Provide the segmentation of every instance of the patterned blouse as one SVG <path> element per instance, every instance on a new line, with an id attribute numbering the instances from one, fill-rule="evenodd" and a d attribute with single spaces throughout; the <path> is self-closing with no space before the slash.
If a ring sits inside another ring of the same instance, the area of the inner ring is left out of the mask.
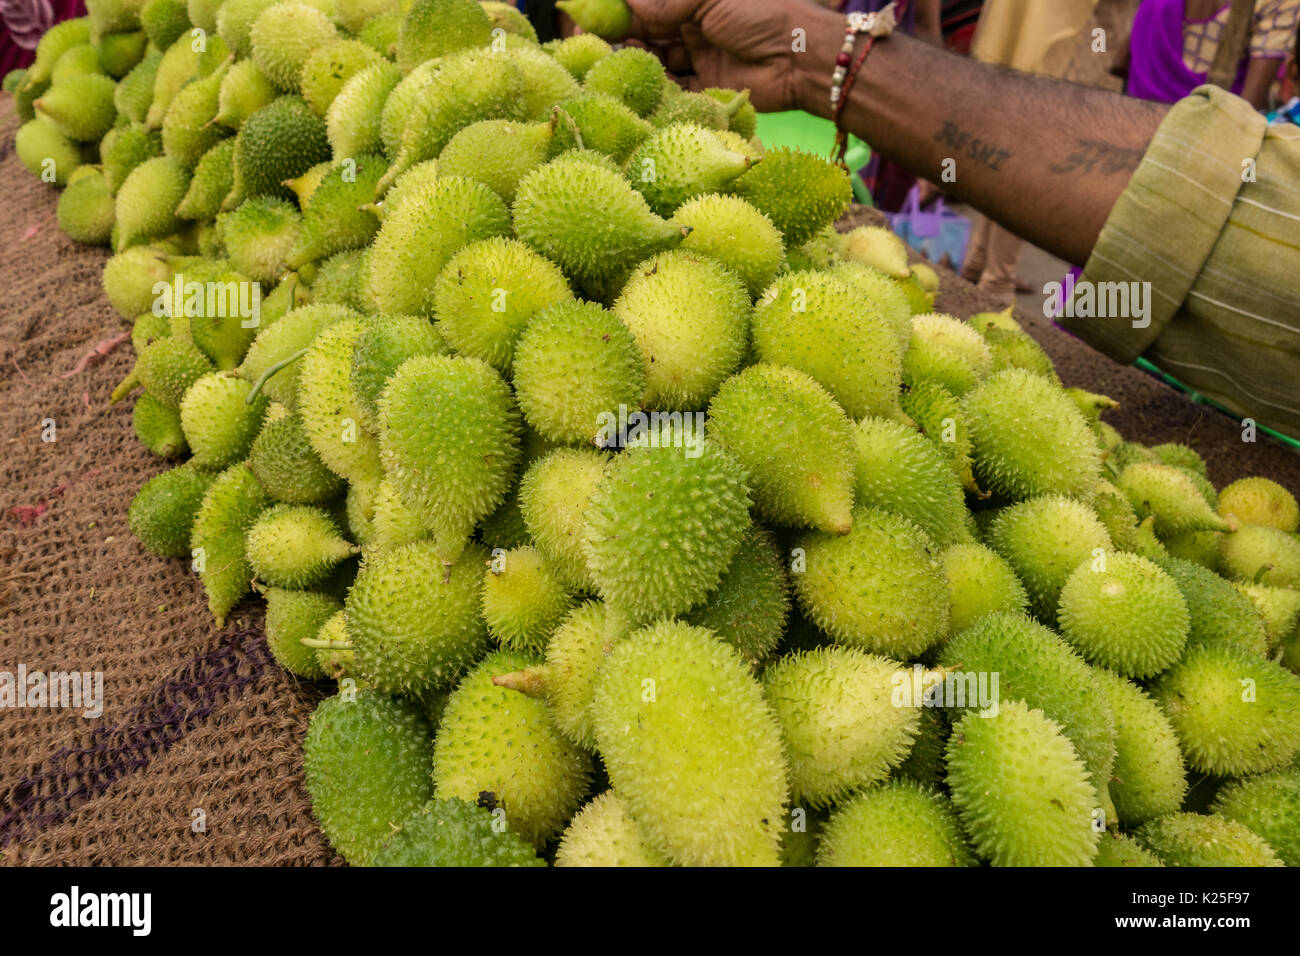
<path id="1" fill-rule="evenodd" d="M 1286 59 L 1293 49 L 1300 23 L 1300 0 L 1258 0 L 1249 48 L 1251 59 Z M 1230 4 L 1225 3 L 1214 18 L 1207 20 L 1184 20 L 1184 61 L 1190 70 L 1200 73 L 1209 73 L 1230 11 Z"/>

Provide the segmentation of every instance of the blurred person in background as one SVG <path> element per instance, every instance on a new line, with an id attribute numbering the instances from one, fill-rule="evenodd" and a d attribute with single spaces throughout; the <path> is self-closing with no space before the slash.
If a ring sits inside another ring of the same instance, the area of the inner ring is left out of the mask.
<path id="1" fill-rule="evenodd" d="M 1274 125 L 1283 124 L 1293 124 L 1300 125 L 1300 95 L 1292 95 L 1291 98 L 1268 116 L 1269 122 Z M 1298 27 L 1296 40 L 1287 67 L 1287 79 L 1290 90 L 1293 94 L 1300 92 L 1300 27 Z"/>

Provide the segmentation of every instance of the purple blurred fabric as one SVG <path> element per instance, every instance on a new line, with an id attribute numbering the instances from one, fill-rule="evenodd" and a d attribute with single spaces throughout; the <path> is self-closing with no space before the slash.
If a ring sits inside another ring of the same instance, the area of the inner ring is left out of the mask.
<path id="1" fill-rule="evenodd" d="M 0 0 L 0 76 L 14 69 L 29 66 L 34 57 L 34 50 L 41 36 L 56 22 L 85 15 L 84 0 Z"/>
<path id="2" fill-rule="evenodd" d="M 1169 103 L 1177 102 L 1205 83 L 1209 72 L 1196 72 L 1187 67 L 1183 54 L 1185 0 L 1143 0 L 1136 14 L 1131 39 L 1131 60 L 1127 92 L 1135 97 Z M 1247 63 L 1243 62 L 1232 92 L 1239 94 L 1244 87 Z"/>
<path id="3" fill-rule="evenodd" d="M 843 13 L 858 12 L 873 12 L 882 10 L 891 0 L 850 0 L 842 1 L 832 5 Z M 903 29 L 909 34 L 913 33 L 915 22 L 915 3 L 909 2 L 903 11 L 900 21 Z"/>

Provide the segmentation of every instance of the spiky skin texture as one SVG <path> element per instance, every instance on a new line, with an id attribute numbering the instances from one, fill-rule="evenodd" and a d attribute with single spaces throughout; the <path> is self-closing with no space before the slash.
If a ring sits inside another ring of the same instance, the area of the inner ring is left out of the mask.
<path id="1" fill-rule="evenodd" d="M 518 673 L 518 689 L 527 693 L 536 685 L 548 704 L 551 717 L 560 733 L 583 750 L 595 752 L 596 744 L 591 713 L 591 705 L 599 666 L 613 644 L 606 639 L 606 618 L 604 606 L 598 601 L 588 601 L 570 610 L 551 635 L 545 651 L 545 665 Z"/>
<path id="2" fill-rule="evenodd" d="M 1126 677 L 1144 679 L 1156 675 L 1174 663 L 1183 653 L 1190 627 L 1190 614 L 1176 582 L 1154 563 L 1142 557 L 1124 553 L 1106 553 L 1103 564 L 1095 560 L 1081 564 L 1067 580 L 1061 591 L 1058 613 L 1059 626 L 1064 637 L 1091 663 L 1109 668 Z"/>
<path id="3" fill-rule="evenodd" d="M 51 81 L 54 65 L 64 53 L 73 48 L 91 42 L 91 21 L 85 17 L 77 17 L 56 23 L 42 34 L 37 43 L 34 61 L 28 70 L 25 82 L 30 86 Z"/>
<path id="4" fill-rule="evenodd" d="M 1110 535 L 1090 507 L 1073 499 L 1049 494 L 998 511 L 986 534 L 986 543 L 1010 564 L 1023 584 L 1029 596 L 1033 613 L 1042 621 L 1054 624 L 1062 588 L 1071 574 L 1084 562 L 1090 562 L 1098 550 L 1109 551 L 1111 547 Z"/>
<path id="5" fill-rule="evenodd" d="M 235 143 L 234 139 L 226 139 L 212 146 L 198 161 L 187 192 L 175 211 L 178 218 L 197 221 L 214 219 L 218 214 L 222 204 L 233 184 L 233 162 Z"/>
<path id="6" fill-rule="evenodd" d="M 1190 562 L 1171 557 L 1156 562 L 1176 583 L 1187 605 L 1190 617 L 1188 646 L 1206 644 L 1234 646 L 1260 657 L 1266 656 L 1268 643 L 1264 621 L 1250 600 L 1216 574 Z"/>
<path id="7" fill-rule="evenodd" d="M 63 135 L 77 142 L 96 142 L 112 128 L 116 115 L 116 108 L 114 104 L 115 84 L 111 78 L 97 73 L 86 73 L 66 77 L 53 84 L 34 104 L 38 116 L 43 116 Z"/>
<path id="8" fill-rule="evenodd" d="M 729 454 L 710 442 L 703 442 L 698 457 L 688 457 L 684 449 L 667 445 L 633 447 L 618 455 L 590 498 L 584 517 L 583 548 L 591 576 L 618 624 L 629 628 L 688 610 L 716 588 L 750 526 L 749 499 L 744 471 Z"/>
<path id="9" fill-rule="evenodd" d="M 892 511 L 913 521 L 941 547 L 970 541 L 964 496 L 955 476 L 938 449 L 922 435 L 896 422 L 866 416 L 853 428 L 856 455 L 854 497 L 857 504 Z"/>
<path id="10" fill-rule="evenodd" d="M 954 545 L 944 550 L 940 557 L 948 581 L 952 604 L 949 633 L 956 636 L 989 614 L 1026 612 L 1029 600 L 1027 593 L 1010 564 L 995 552 L 981 544 L 970 542 Z"/>
<path id="11" fill-rule="evenodd" d="M 994 375 L 966 395 L 962 407 L 970 427 L 975 460 L 974 471 L 981 486 L 1015 502 L 1043 494 L 1090 495 L 1100 477 L 1100 455 L 1091 431 L 1078 409 L 1064 393 L 1041 378 L 1023 370 L 1007 370 Z M 1032 416 L 1024 414 L 1026 407 L 1035 410 Z"/>
<path id="12" fill-rule="evenodd" d="M 1219 532 L 1188 532 L 1164 536 L 1160 540 L 1168 554 L 1172 557 L 1185 559 L 1212 571 L 1218 570 L 1219 562 L 1220 545 L 1223 535 Z"/>
<path id="13" fill-rule="evenodd" d="M 346 158 L 343 164 L 329 169 L 304 203 L 302 226 L 285 258 L 288 267 L 297 269 L 312 261 L 325 259 L 337 253 L 362 248 L 369 244 L 379 228 L 379 222 L 373 213 L 360 207 L 373 196 L 375 185 L 387 167 L 381 156 L 361 155 Z"/>
<path id="14" fill-rule="evenodd" d="M 242 123 L 236 140 L 232 191 L 225 201 L 224 208 L 233 208 L 245 199 L 263 195 L 292 199 L 292 192 L 282 183 L 296 178 L 317 164 L 330 159 L 330 151 L 324 123 L 298 96 L 282 96 L 252 114 Z"/>
<path id="15" fill-rule="evenodd" d="M 1117 550 L 1135 553 L 1138 547 L 1137 532 L 1138 523 L 1135 512 L 1126 496 L 1108 481 L 1103 480 L 1097 483 L 1091 503 L 1099 518 L 1108 531 Z"/>
<path id="16" fill-rule="evenodd" d="M 876 308 L 892 325 L 897 338 L 900 354 L 905 356 L 912 342 L 914 316 L 907 297 L 901 290 L 897 282 L 879 270 L 856 262 L 839 262 L 827 270 L 832 275 L 844 282 L 865 300 L 877 303 Z M 941 387 L 924 381 L 915 381 L 910 384 L 910 389 L 914 392 L 931 387 Z"/>
<path id="17" fill-rule="evenodd" d="M 645 404 L 648 408 L 681 411 L 703 409 L 720 385 L 739 365 L 747 347 L 750 304 L 748 294 L 736 275 L 710 257 L 675 249 L 658 255 L 637 266 L 611 309 L 632 333 L 643 357 L 646 383 Z"/>
<path id="18" fill-rule="evenodd" d="M 895 327 L 898 318 L 887 301 L 866 301 L 846 282 L 824 273 L 796 272 L 780 276 L 755 305 L 752 323 L 754 353 L 760 361 L 797 368 L 809 375 L 827 389 L 851 418 L 857 420 L 869 414 L 904 420 L 899 401 L 902 371 Z"/>
<path id="19" fill-rule="evenodd" d="M 1176 467 L 1158 463 L 1136 462 L 1125 467 L 1117 481 L 1117 487 L 1127 495 L 1140 520 L 1154 515 L 1156 532 L 1163 537 L 1187 532 L 1232 530 L 1232 526 L 1215 513 L 1198 488 L 1190 474 Z"/>
<path id="20" fill-rule="evenodd" d="M 1098 854 L 1094 862 L 1095 867 L 1163 867 L 1164 863 L 1153 853 L 1145 848 L 1132 837 L 1118 833 L 1106 832 L 1099 841 Z"/>
<path id="21" fill-rule="evenodd" d="M 934 546 L 926 534 L 908 519 L 879 509 L 861 507 L 854 509 L 850 534 L 838 536 L 815 532 L 800 537 L 797 545 L 804 550 L 806 569 L 792 574 L 796 595 L 806 616 L 837 642 L 903 661 L 918 655 L 947 635 L 949 629 L 950 597 L 942 566 L 936 559 Z M 926 608 L 926 614 L 916 614 L 916 608 Z"/>
<path id="22" fill-rule="evenodd" d="M 1300 621 L 1300 591 L 1267 586 L 1238 583 L 1232 586 L 1248 600 L 1263 621 L 1268 648 L 1274 649 L 1296 631 Z"/>
<path id="23" fill-rule="evenodd" d="M 557 449 L 534 463 L 522 477 L 519 492 L 520 510 L 529 535 L 551 564 L 560 579 L 572 589 L 594 590 L 595 584 L 590 575 L 582 545 L 584 517 L 589 501 L 606 472 L 610 459 L 606 454 L 590 449 Z"/>
<path id="24" fill-rule="evenodd" d="M 544 51 L 550 54 L 580 82 L 584 80 L 586 73 L 598 62 L 613 52 L 613 48 L 603 39 L 591 33 L 584 33 L 547 42 L 543 46 Z"/>
<path id="25" fill-rule="evenodd" d="M 856 790 L 885 779 L 905 758 L 919 730 L 920 708 L 895 705 L 894 685 L 906 674 L 898 663 L 851 648 L 827 647 L 783 657 L 765 670 L 762 680 L 765 699 L 780 724 L 785 753 L 789 763 L 788 778 L 791 802 L 819 808 L 844 804 Z"/>
<path id="26" fill-rule="evenodd" d="M 1176 813 L 1150 821 L 1135 834 L 1139 842 L 1170 866 L 1185 867 L 1274 867 L 1285 865 L 1271 846 L 1261 837 L 1242 824 L 1213 814 Z"/>
<path id="27" fill-rule="evenodd" d="M 1289 764 L 1300 751 L 1300 724 L 1294 716 L 1300 712 L 1300 678 L 1271 661 L 1261 660 L 1233 647 L 1202 645 L 1188 649 L 1182 660 L 1167 672 L 1151 690 L 1177 732 L 1189 768 L 1200 772 L 1234 776 L 1269 772 Z"/>
<path id="28" fill-rule="evenodd" d="M 174 158 L 164 156 L 146 160 L 135 167 L 127 176 L 116 196 L 115 217 L 119 233 L 118 248 L 122 249 L 173 233 L 182 225 L 173 212 L 188 191 L 190 176 L 185 166 Z"/>
<path id="29" fill-rule="evenodd" d="M 137 361 L 137 369 L 140 384 L 144 385 L 147 393 L 167 407 L 179 410 L 183 398 L 191 386 L 203 376 L 212 372 L 212 364 L 192 343 L 173 337 L 156 340 L 148 345 Z"/>
<path id="30" fill-rule="evenodd" d="M 820 157 L 794 149 L 783 147 L 766 152 L 763 160 L 736 181 L 734 191 L 769 217 L 783 235 L 788 249 L 802 245 L 834 221 L 849 208 L 852 192 L 848 175 Z"/>
<path id="31" fill-rule="evenodd" d="M 191 529 L 196 515 L 215 475 L 189 463 L 158 474 L 145 483 L 135 495 L 128 510 L 128 523 L 131 531 L 148 551 L 160 557 L 183 557 L 189 554 Z"/>
<path id="32" fill-rule="evenodd" d="M 408 694 L 451 686 L 461 671 L 480 655 L 487 644 L 487 630 L 480 611 L 480 592 L 487 553 L 476 547 L 468 548 L 461 560 L 446 570 L 429 543 L 410 543 L 368 557 L 360 571 L 345 603 L 347 632 L 354 645 L 358 670 L 383 691 Z"/>
<path id="33" fill-rule="evenodd" d="M 643 49 L 624 48 L 600 59 L 587 70 L 584 77 L 584 91 L 608 94 L 619 100 L 640 117 L 648 117 L 660 103 L 667 81 L 663 66 L 654 55 Z"/>
<path id="34" fill-rule="evenodd" d="M 909 274 L 907 246 L 900 238 L 886 227 L 878 226 L 860 226 L 845 234 L 840 241 L 841 251 L 845 258 L 876 269 L 895 279 L 905 279 Z"/>
<path id="35" fill-rule="evenodd" d="M 779 525 L 810 528 L 837 534 L 847 533 L 851 525 L 854 467 L 853 426 L 829 393 L 807 374 L 792 368 L 757 364 L 725 381 L 709 405 L 709 428 L 712 439 L 732 453 L 749 474 L 753 498 L 762 517 Z"/>
<path id="36" fill-rule="evenodd" d="M 324 504 L 337 497 L 343 490 L 343 481 L 326 468 L 312 448 L 300 418 L 295 415 L 285 415 L 265 422 L 252 445 L 249 456 L 249 464 L 265 490 L 277 501 L 297 505 Z"/>
<path id="37" fill-rule="evenodd" d="M 147 0 L 140 9 L 140 25 L 156 48 L 165 50 L 190 28 L 191 24 L 185 3 L 180 0 Z"/>
<path id="38" fill-rule="evenodd" d="M 327 468 L 348 481 L 379 477 L 379 443 L 362 425 L 363 417 L 350 381 L 353 347 L 363 328 L 361 321 L 345 317 L 319 333 L 298 363 L 299 370 L 297 407 L 313 449 Z"/>
<path id="39" fill-rule="evenodd" d="M 190 550 L 207 594 L 209 607 L 218 628 L 224 627 L 226 615 L 249 589 L 252 572 L 245 558 L 245 541 L 247 532 L 270 500 L 247 464 L 240 462 L 218 475 L 209 487 L 196 514 L 191 531 Z"/>
<path id="40" fill-rule="evenodd" d="M 475 241 L 508 234 L 510 227 L 509 213 L 501 199 L 484 184 L 459 178 L 439 178 L 429 185 L 416 191 L 407 202 L 387 213 L 372 247 L 369 270 L 369 291 L 380 311 L 429 315 L 433 312 L 436 280 L 446 263 L 458 250 Z"/>
<path id="41" fill-rule="evenodd" d="M 581 803 L 586 792 L 591 769 L 591 757 L 573 746 L 556 731 L 544 702 L 493 684 L 494 675 L 516 671 L 536 663 L 535 657 L 500 650 L 487 656 L 460 682 L 446 705 L 436 738 L 433 775 L 436 797 L 475 800 L 485 792 L 492 794 L 495 806 L 504 810 L 506 826 L 539 848 L 559 834 Z"/>
<path id="42" fill-rule="evenodd" d="M 105 177 L 99 172 L 91 172 L 87 175 L 80 176 L 70 183 L 59 198 L 56 213 L 59 225 L 68 236 L 78 242 L 97 245 L 102 245 L 108 242 L 113 225 L 115 212 L 114 200 Z"/>
<path id="43" fill-rule="evenodd" d="M 224 468 L 246 457 L 261 427 L 268 403 L 264 395 L 249 404 L 246 400 L 251 390 L 248 384 L 228 373 L 209 373 L 195 381 L 185 393 L 179 411 L 181 424 L 187 441 L 194 454 L 194 460 L 198 466 L 216 469 Z"/>
<path id="44" fill-rule="evenodd" d="M 682 865 L 777 865 L 786 798 L 786 772 L 778 726 L 744 660 L 707 630 L 673 622 L 662 622 L 637 632 L 615 645 L 599 669 L 592 709 L 596 738 L 614 789 L 621 795 L 647 844 Z"/>
<path id="45" fill-rule="evenodd" d="M 426 61 L 409 72 L 398 82 L 381 102 L 380 131 L 384 154 L 391 159 L 396 159 L 401 149 L 402 137 L 408 119 L 420 96 L 436 73 L 439 67 L 439 61 Z"/>
<path id="46" fill-rule="evenodd" d="M 132 123 L 126 126 L 116 128 L 105 135 L 100 147 L 103 173 L 110 192 L 115 195 L 130 172 L 143 161 L 162 155 L 160 134 L 138 123 Z"/>
<path id="47" fill-rule="evenodd" d="M 250 31 L 253 24 L 262 11 L 274 4 L 276 0 L 226 0 L 217 11 L 217 33 L 227 46 L 242 59 L 248 57 L 251 52 Z"/>
<path id="48" fill-rule="evenodd" d="M 304 99 L 318 116 L 326 117 L 330 105 L 350 78 L 363 70 L 384 61 L 383 57 L 371 47 L 357 40 L 341 39 L 318 46 L 304 61 L 299 76 L 299 81 Z"/>
<path id="49" fill-rule="evenodd" d="M 351 385 L 367 428 L 378 434 L 380 425 L 378 401 L 391 376 L 407 359 L 422 355 L 446 355 L 448 349 L 438 329 L 423 316 L 392 315 L 377 317 L 366 322 L 354 345 L 350 377 Z"/>
<path id="50" fill-rule="evenodd" d="M 922 707 L 920 711 L 919 732 L 908 755 L 892 774 L 893 779 L 909 779 L 927 787 L 937 788 L 942 782 L 945 770 L 944 761 L 946 744 L 950 728 L 937 709 Z"/>
<path id="51" fill-rule="evenodd" d="M 1052 384 L 1060 386 L 1060 380 L 1048 356 L 1036 340 L 1023 331 L 989 327 L 983 333 L 992 353 L 995 372 L 1016 369 L 1029 372 Z"/>
<path id="52" fill-rule="evenodd" d="M 1211 808 L 1214 814 L 1247 827 L 1267 842 L 1287 866 L 1300 866 L 1300 770 L 1291 770 L 1233 781 L 1219 791 Z"/>
<path id="53" fill-rule="evenodd" d="M 173 458 L 184 454 L 188 449 L 178 410 L 162 403 L 147 392 L 143 392 L 137 399 L 132 412 L 133 430 L 141 442 L 154 454 L 164 458 Z"/>
<path id="54" fill-rule="evenodd" d="M 936 381 L 957 396 L 964 395 L 991 374 L 993 362 L 988 347 L 979 333 L 966 323 L 946 315 L 924 314 L 913 317 L 910 345 L 903 362 L 904 379 L 910 386 L 925 380 Z"/>
<path id="55" fill-rule="evenodd" d="M 403 503 L 417 514 L 433 534 L 439 555 L 447 562 L 454 561 L 476 525 L 503 501 L 511 485 L 520 456 L 520 420 L 508 386 L 489 366 L 475 359 L 444 356 L 418 356 L 405 362 L 392 376 L 380 400 L 380 449 L 385 473 Z"/>
<path id="56" fill-rule="evenodd" d="M 224 64 L 208 77 L 194 80 L 179 91 L 170 104 L 162 122 L 161 139 L 164 153 L 175 158 L 191 169 L 210 148 L 230 134 L 223 126 L 211 124 L 217 112 L 220 87 L 226 68 Z"/>
<path id="57" fill-rule="evenodd" d="M 511 830 L 498 827 L 496 817 L 488 808 L 463 800 L 430 800 L 400 824 L 375 855 L 372 865 L 388 867 L 545 867 L 545 862 L 537 856 L 534 848 Z"/>
<path id="58" fill-rule="evenodd" d="M 479 181 L 493 190 L 508 204 L 513 202 L 519 181 L 526 173 L 539 166 L 546 160 L 551 137 L 550 126 L 543 123 L 533 124 L 493 119 L 473 123 L 456 133 L 438 155 L 441 174 Z"/>
<path id="59" fill-rule="evenodd" d="M 367 67 L 348 78 L 331 102 L 326 112 L 327 136 L 335 162 L 339 164 L 345 157 L 381 153 L 384 145 L 381 133 L 381 120 L 384 101 L 401 79 L 401 72 L 391 63 L 385 60 Z"/>
<path id="60" fill-rule="evenodd" d="M 372 204 L 372 209 L 382 221 L 402 207 L 408 197 L 420 195 L 438 179 L 438 167 L 437 160 L 427 160 L 411 167 L 399 176 L 380 201 Z"/>
<path id="61" fill-rule="evenodd" d="M 292 202 L 269 196 L 259 196 L 246 201 L 233 211 L 222 214 L 217 221 L 232 265 L 251 278 L 267 285 L 275 283 L 286 268 L 289 255 L 298 239 L 303 219 Z"/>
<path id="62" fill-rule="evenodd" d="M 305 778 L 313 813 L 332 846 L 352 865 L 368 865 L 399 825 L 430 798 L 432 789 L 429 771 L 433 751 L 428 724 L 413 704 L 368 689 L 358 691 L 354 699 L 338 696 L 323 700 L 312 716 L 303 745 Z"/>
<path id="63" fill-rule="evenodd" d="M 823 867 L 934 867 L 973 866 L 977 862 L 969 849 L 957 818 L 948 800 L 930 788 L 911 781 L 894 780 L 866 790 L 833 814 L 823 829 L 817 852 L 817 865 Z"/>
<path id="64" fill-rule="evenodd" d="M 69 175 L 82 165 L 81 153 L 77 144 L 59 131 L 49 119 L 42 115 L 21 125 L 14 137 L 14 149 L 20 161 L 32 176 L 40 178 L 46 171 L 48 162 L 52 162 L 52 170 L 55 186 L 66 186 Z"/>
<path id="65" fill-rule="evenodd" d="M 1182 805 L 1187 789 L 1187 781 L 1182 756 L 1173 727 L 1159 706 L 1140 688 L 1112 672 L 1099 668 L 1093 671 L 1097 687 L 1109 703 L 1115 722 L 1115 756 L 1108 789 L 1120 825 L 1126 829 L 1134 828 L 1150 819 L 1177 811 Z"/>
<path id="66" fill-rule="evenodd" d="M 1280 588 L 1300 589 L 1300 538 L 1272 527 L 1245 524 L 1234 533 L 1222 536 L 1220 555 L 1220 568 L 1225 576 L 1238 581 Z"/>
<path id="67" fill-rule="evenodd" d="M 482 599 L 483 616 L 490 632 L 505 649 L 538 654 L 544 652 L 550 635 L 573 604 L 573 596 L 556 577 L 544 558 L 536 548 L 526 546 L 507 551 L 493 559 L 483 580 Z"/>
<path id="68" fill-rule="evenodd" d="M 954 728 L 947 750 L 947 781 L 957 812 L 976 853 L 995 866 L 1089 866 L 1095 860 L 1100 833 L 1093 829 L 1093 813 L 1098 797 L 1081 760 L 1057 723 L 1019 700 L 1004 700 L 995 718 L 968 712 Z"/>
<path id="69" fill-rule="evenodd" d="M 973 472 L 973 447 L 968 426 L 961 408 L 960 400 L 938 384 L 926 383 L 902 395 L 901 402 L 902 410 L 915 421 L 921 433 L 943 453 L 962 486 L 966 491 L 979 491 Z"/>
<path id="70" fill-rule="evenodd" d="M 249 530 L 246 541 L 246 556 L 250 566 L 259 580 L 277 588 L 308 589 L 323 584 L 338 563 L 355 553 L 355 548 L 342 538 L 332 517 L 325 510 L 313 506 L 276 504 L 264 511 Z"/>
<path id="71" fill-rule="evenodd" d="M 256 18 L 250 30 L 251 58 L 270 81 L 281 90 L 294 93 L 299 90 L 303 66 L 315 50 L 338 40 L 338 31 L 328 17 L 318 9 L 304 3 L 282 2 L 269 7 Z"/>
<path id="72" fill-rule="evenodd" d="M 252 384 L 274 365 L 283 361 L 312 344 L 320 333 L 334 324 L 343 320 L 359 318 L 358 314 L 344 305 L 327 304 L 323 305 L 309 305 L 293 309 L 275 323 L 264 328 L 253 341 L 239 369 L 240 378 Z M 269 399 L 291 408 L 296 407 L 298 387 L 302 363 L 301 359 L 291 362 L 265 381 L 262 391 Z"/>
<path id="73" fill-rule="evenodd" d="M 772 654 L 780 640 L 790 613 L 791 596 L 782 556 L 772 535 L 760 526 L 754 524 L 747 533 L 715 591 L 682 618 L 688 623 L 710 629 L 722 640 L 730 644 L 756 666 Z"/>
<path id="74" fill-rule="evenodd" d="M 223 78 L 218 98 L 217 122 L 226 127 L 238 130 L 250 116 L 276 99 L 278 91 L 253 60 L 243 59 L 233 64 Z"/>
<path id="75" fill-rule="evenodd" d="M 1095 680 L 1093 671 L 1067 644 L 1048 629 L 1019 614 L 998 614 L 987 616 L 949 642 L 940 651 L 939 664 L 971 674 L 999 674 L 997 696 L 1005 707 L 1005 700 L 1022 700 L 1058 723 L 1071 742 L 1093 783 L 1104 805 L 1114 759 L 1114 714 Z M 979 703 L 967 694 L 968 709 L 978 709 Z"/>
<path id="76" fill-rule="evenodd" d="M 548 158 L 554 158 L 564 152 L 577 149 L 580 137 L 583 149 L 598 152 L 608 156 L 620 165 L 624 164 L 632 153 L 653 131 L 651 126 L 620 101 L 606 94 L 584 91 L 562 101 L 551 125 L 552 133 L 548 146 Z"/>
<path id="77" fill-rule="evenodd" d="M 310 680 L 320 679 L 326 675 L 319 662 L 316 649 L 301 644 L 303 638 L 316 638 L 322 626 L 343 607 L 339 600 L 329 594 L 271 587 L 263 590 L 267 603 L 266 620 L 265 624 L 267 643 L 277 663 L 295 675 Z"/>
<path id="78" fill-rule="evenodd" d="M 486 46 L 492 42 L 492 22 L 479 4 L 466 0 L 416 0 L 410 7 L 403 22 L 397 49 L 397 65 L 406 74 L 425 61 L 464 49 Z"/>
<path id="79" fill-rule="evenodd" d="M 1300 509 L 1294 496 L 1282 486 L 1266 478 L 1252 477 L 1239 480 L 1228 485 L 1219 493 L 1218 512 L 1224 516 L 1233 515 L 1239 523 L 1272 527 L 1288 532 L 1296 532 L 1300 527 Z"/>
<path id="80" fill-rule="evenodd" d="M 704 195 L 689 200 L 678 207 L 670 220 L 676 225 L 690 230 L 680 248 L 685 251 L 714 257 L 737 274 L 744 283 L 751 298 L 757 298 L 775 278 L 784 260 L 784 251 L 781 234 L 764 214 L 739 197 L 726 195 Z"/>
<path id="81" fill-rule="evenodd" d="M 618 173 L 573 154 L 565 154 L 527 174 L 519 183 L 514 204 L 514 227 L 519 238 L 564 269 L 568 275 L 583 286 L 609 293 L 632 267 L 656 253 L 676 246 L 684 239 L 682 229 L 656 216 L 639 193 Z"/>
<path id="82" fill-rule="evenodd" d="M 657 214 L 667 217 L 688 200 L 699 195 L 726 191 L 750 166 L 749 159 L 743 154 L 732 151 L 710 130 L 691 123 L 677 123 L 656 131 L 639 145 L 626 161 L 629 178 Z"/>
<path id="83" fill-rule="evenodd" d="M 555 867 L 661 867 L 670 865 L 670 861 L 662 854 L 648 846 L 637 830 L 624 801 L 611 789 L 593 799 L 575 816 L 562 836 L 555 860 Z"/>
<path id="84" fill-rule="evenodd" d="M 517 341 L 534 316 L 548 307 L 572 299 L 572 292 L 561 270 L 518 240 L 496 237 L 467 245 L 450 259 L 435 281 L 433 304 L 441 335 L 458 354 L 483 360 L 504 374 L 511 371 Z"/>

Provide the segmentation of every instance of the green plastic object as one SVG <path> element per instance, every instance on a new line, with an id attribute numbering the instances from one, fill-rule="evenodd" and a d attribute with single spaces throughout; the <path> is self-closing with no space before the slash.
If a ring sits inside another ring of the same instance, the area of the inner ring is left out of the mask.
<path id="1" fill-rule="evenodd" d="M 836 132 L 834 124 L 830 121 L 806 112 L 792 111 L 758 114 L 756 131 L 765 148 L 792 147 L 830 159 L 834 144 Z M 866 166 L 872 155 L 870 146 L 850 133 L 846 161 L 847 167 L 852 171 L 852 182 L 855 201 L 861 204 L 871 206 L 873 202 L 868 189 L 856 171 Z"/>

